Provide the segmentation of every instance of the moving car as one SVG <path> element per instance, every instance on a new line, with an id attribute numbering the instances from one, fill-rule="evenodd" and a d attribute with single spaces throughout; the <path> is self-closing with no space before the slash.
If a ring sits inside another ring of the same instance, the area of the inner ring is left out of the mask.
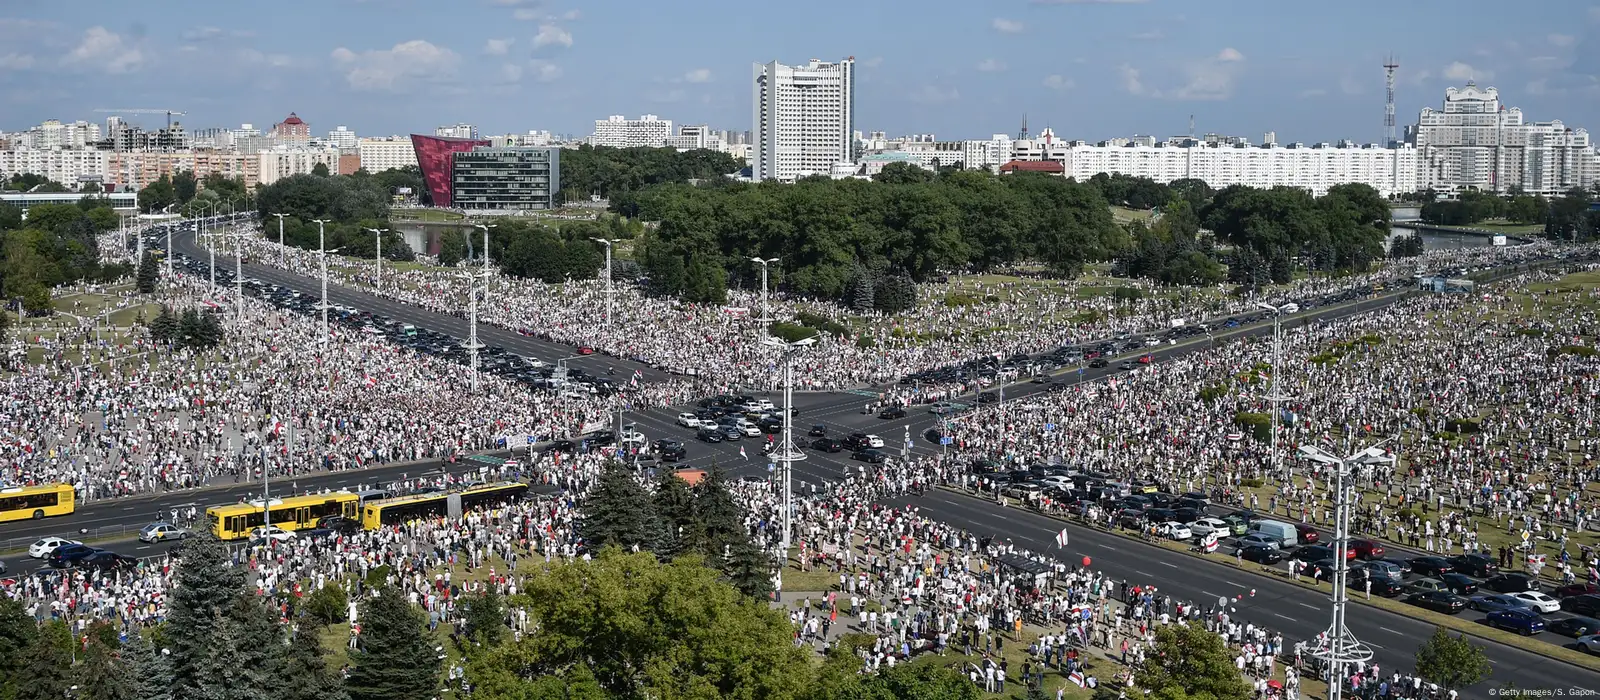
<path id="1" fill-rule="evenodd" d="M 1454 614 L 1466 608 L 1468 604 L 1468 600 L 1447 591 L 1435 590 L 1415 593 L 1406 598 L 1405 602 L 1439 612 Z"/>
<path id="2" fill-rule="evenodd" d="M 1486 618 L 1486 623 L 1490 626 L 1515 632 L 1528 636 L 1541 632 L 1546 628 L 1543 620 L 1533 611 L 1525 608 L 1501 610 L 1489 613 Z"/>
<path id="3" fill-rule="evenodd" d="M 101 550 L 81 544 L 67 544 L 55 549 L 49 556 L 47 560 L 48 565 L 53 568 L 67 568 L 77 565 L 80 561 Z"/>
<path id="4" fill-rule="evenodd" d="M 250 540 L 257 542 L 261 542 L 270 540 L 277 542 L 286 542 L 295 538 L 295 533 L 291 531 L 287 531 L 282 529 L 277 526 L 267 525 L 269 526 L 258 527 L 252 530 L 250 534 Z"/>
<path id="5" fill-rule="evenodd" d="M 814 424 L 808 432 L 808 436 L 815 437 L 823 437 L 827 435 L 827 427 L 823 424 Z"/>
<path id="6" fill-rule="evenodd" d="M 137 558 L 105 550 L 97 550 L 77 561 L 76 566 L 82 568 L 89 568 L 103 571 L 130 570 L 138 567 Z"/>
<path id="7" fill-rule="evenodd" d="M 881 419 L 898 419 L 906 417 L 906 412 L 904 408 L 899 406 L 891 406 L 880 411 L 877 417 Z"/>
<path id="8" fill-rule="evenodd" d="M 694 413 L 683 412 L 678 414 L 676 418 L 676 423 L 681 426 L 691 428 L 699 428 L 702 423 L 701 418 Z"/>
<path id="9" fill-rule="evenodd" d="M 141 542 L 150 543 L 159 541 L 180 540 L 186 539 L 189 535 L 188 531 L 171 524 L 163 522 L 150 523 L 139 531 L 138 537 Z"/>
<path id="10" fill-rule="evenodd" d="M 810 444 L 811 449 L 831 453 L 837 453 L 845 450 L 845 445 L 840 440 L 823 437 L 815 440 Z"/>
<path id="11" fill-rule="evenodd" d="M 654 444 L 655 454 L 661 459 L 667 461 L 675 461 L 683 459 L 686 455 L 686 449 L 684 445 L 677 440 L 671 439 L 659 439 Z"/>
<path id="12" fill-rule="evenodd" d="M 341 516 L 336 515 L 322 517 L 316 521 L 316 528 L 324 530 L 334 534 L 352 534 L 363 530 L 361 523 L 357 520 Z"/>
<path id="13" fill-rule="evenodd" d="M 936 402 L 930 408 L 930 413 L 941 416 L 950 414 L 955 412 L 956 408 L 951 402 Z"/>
<path id="14" fill-rule="evenodd" d="M 880 449 L 884 447 L 886 442 L 880 437 L 873 434 L 867 434 L 867 446 L 876 449 Z"/>
<path id="15" fill-rule="evenodd" d="M 888 455 L 876 449 L 869 448 L 857 451 L 850 456 L 853 460 L 866 462 L 872 464 L 880 464 L 885 463 Z"/>
<path id="16" fill-rule="evenodd" d="M 28 556 L 35 559 L 45 559 L 58 548 L 67 545 L 76 545 L 82 542 L 59 537 L 45 537 L 31 544 L 28 549 Z"/>

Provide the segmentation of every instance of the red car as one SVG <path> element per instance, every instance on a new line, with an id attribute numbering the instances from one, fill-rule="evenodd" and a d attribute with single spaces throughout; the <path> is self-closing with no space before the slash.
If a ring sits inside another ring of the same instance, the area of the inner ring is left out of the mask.
<path id="1" fill-rule="evenodd" d="M 1137 361 L 1141 364 L 1150 364 L 1152 361 L 1152 356 L 1147 354 L 1140 357 Z"/>
<path id="2" fill-rule="evenodd" d="M 1565 585 L 1557 588 L 1551 593 L 1558 598 L 1564 598 L 1581 595 L 1585 595 L 1600 594 L 1600 587 L 1594 584 L 1581 582 Z"/>
<path id="3" fill-rule="evenodd" d="M 1308 524 L 1300 523 L 1295 525 L 1297 533 L 1298 541 L 1303 544 L 1316 544 L 1320 539 L 1320 532 Z"/>
<path id="4" fill-rule="evenodd" d="M 578 354 L 583 355 L 591 355 L 595 352 L 593 347 L 589 346 L 580 346 L 578 349 Z"/>
<path id="5" fill-rule="evenodd" d="M 1356 539 L 1350 541 L 1350 547 L 1356 557 L 1365 560 L 1370 560 L 1382 558 L 1385 552 L 1384 548 L 1378 543 L 1372 540 L 1366 539 Z"/>

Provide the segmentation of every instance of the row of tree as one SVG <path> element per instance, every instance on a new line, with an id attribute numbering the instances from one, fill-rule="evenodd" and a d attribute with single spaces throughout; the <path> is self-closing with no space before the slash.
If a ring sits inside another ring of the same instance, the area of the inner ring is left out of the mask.
<path id="1" fill-rule="evenodd" d="M 744 166 L 743 161 L 723 152 L 703 149 L 680 152 L 674 148 L 615 148 L 584 145 L 574 149 L 563 149 L 560 154 L 559 168 L 562 200 L 573 203 L 587 201 L 596 196 L 615 200 L 653 185 L 715 179 L 735 173 Z"/>
<path id="2" fill-rule="evenodd" d="M 203 313 L 193 307 L 186 309 L 180 314 L 174 312 L 169 306 L 163 306 L 157 316 L 149 321 L 148 327 L 151 337 L 156 341 L 178 347 L 194 349 L 211 349 L 220 345 L 223 335 L 222 327 L 215 313 Z"/>
<path id="3" fill-rule="evenodd" d="M 119 278 L 131 272 L 125 265 L 101 265 L 97 234 L 118 228 L 119 217 L 104 199 L 87 194 L 77 204 L 40 204 L 29 207 L 25 221 L 22 210 L 9 204 L 0 203 L 0 301 L 5 307 L 19 301 L 24 312 L 36 314 L 48 313 L 52 308 L 51 288 L 84 280 L 106 281 Z"/>

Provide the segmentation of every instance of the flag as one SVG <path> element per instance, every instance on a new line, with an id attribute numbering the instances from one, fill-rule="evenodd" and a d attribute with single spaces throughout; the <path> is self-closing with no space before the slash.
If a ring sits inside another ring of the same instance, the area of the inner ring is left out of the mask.
<path id="1" fill-rule="evenodd" d="M 1064 548 L 1068 543 L 1068 530 L 1064 527 L 1060 532 L 1055 535 L 1055 540 L 1058 545 L 1058 548 Z"/>
<path id="2" fill-rule="evenodd" d="M 748 461 L 748 456 L 743 445 L 741 445 L 740 449 L 740 453 L 741 457 Z"/>
<path id="3" fill-rule="evenodd" d="M 1069 680 L 1079 687 L 1086 687 L 1085 675 L 1081 672 L 1074 672 L 1069 676 Z"/>
<path id="4" fill-rule="evenodd" d="M 631 381 L 632 386 L 637 387 L 642 379 L 642 374 L 639 369 L 635 369 Z"/>
<path id="5" fill-rule="evenodd" d="M 369 375 L 364 375 L 364 381 L 365 385 L 369 388 L 374 387 L 376 383 L 375 379 Z"/>
<path id="6" fill-rule="evenodd" d="M 1216 552 L 1219 546 L 1218 535 L 1215 531 L 1207 533 L 1202 545 L 1204 552 L 1209 553 Z"/>

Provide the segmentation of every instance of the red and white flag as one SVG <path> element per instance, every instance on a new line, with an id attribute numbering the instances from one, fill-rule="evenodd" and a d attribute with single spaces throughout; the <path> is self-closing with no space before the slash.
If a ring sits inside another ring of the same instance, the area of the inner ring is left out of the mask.
<path id="1" fill-rule="evenodd" d="M 1066 528 L 1063 528 L 1060 532 L 1055 535 L 1055 540 L 1059 548 L 1064 548 L 1068 543 L 1068 532 Z"/>
<path id="2" fill-rule="evenodd" d="M 369 375 L 364 375 L 364 381 L 365 385 L 369 388 L 376 386 L 376 380 Z"/>
<path id="3" fill-rule="evenodd" d="M 740 450 L 740 454 L 747 462 L 749 458 L 745 450 L 744 446 L 741 445 Z"/>

